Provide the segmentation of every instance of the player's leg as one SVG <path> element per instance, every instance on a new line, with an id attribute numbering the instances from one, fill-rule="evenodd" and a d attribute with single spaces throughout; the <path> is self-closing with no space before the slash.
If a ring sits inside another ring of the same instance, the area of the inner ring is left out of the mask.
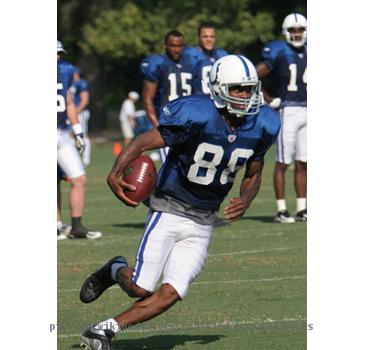
<path id="1" fill-rule="evenodd" d="M 137 252 L 136 265 L 134 269 L 128 267 L 128 264 L 125 258 L 120 256 L 112 259 L 86 279 L 80 291 L 80 299 L 85 303 L 89 303 L 95 300 L 107 289 L 114 284 L 118 283 L 123 290 L 131 297 L 145 297 L 153 292 L 162 272 L 166 260 L 175 242 L 174 234 L 174 227 L 170 219 L 169 214 L 152 211 L 148 216 L 144 232 L 141 239 Z"/>
<path id="2" fill-rule="evenodd" d="M 153 290 L 151 276 L 156 284 L 161 271 L 160 257 L 162 252 L 165 267 L 163 285 L 155 292 L 151 293 L 135 303 L 128 309 L 113 318 L 100 322 L 97 326 L 88 328 L 81 337 L 81 343 L 88 344 L 96 338 L 106 340 L 111 347 L 109 335 L 138 323 L 146 321 L 159 315 L 168 309 L 184 296 L 191 281 L 199 272 L 205 260 L 211 232 L 211 226 L 203 226 L 210 229 L 205 232 L 199 232 L 199 242 L 195 243 L 190 240 L 183 245 L 180 241 L 175 243 L 177 237 L 182 233 L 189 235 L 188 228 L 183 222 L 188 222 L 191 227 L 191 221 L 168 213 L 154 213 L 146 229 L 141 241 L 137 255 L 137 264 L 131 281 L 149 292 Z M 188 246 L 197 248 L 195 254 L 188 254 L 183 257 Z M 164 235 L 172 242 L 161 245 L 160 234 Z M 176 265 L 185 259 L 184 266 L 179 269 Z M 159 265 L 158 273 L 153 271 L 155 264 Z M 125 268 L 121 268 L 118 273 L 129 271 Z M 164 232 L 168 226 L 169 232 Z M 179 276 L 183 274 L 187 273 L 187 276 Z M 146 248 L 147 255 L 143 254 Z M 170 279 L 172 284 L 167 282 Z M 147 242 L 151 240 L 151 245 Z"/>
<path id="3" fill-rule="evenodd" d="M 59 143 L 57 151 L 57 160 L 60 166 L 70 180 L 71 186 L 69 196 L 69 203 L 71 214 L 72 228 L 69 234 L 70 238 L 88 238 L 93 239 L 100 238 L 102 234 L 98 232 L 91 231 L 84 227 L 81 222 L 84 206 L 84 200 L 86 180 L 85 171 L 79 154 L 68 132 L 64 132 L 62 136 L 62 142 Z"/>
<path id="4" fill-rule="evenodd" d="M 303 122 L 303 123 L 298 132 L 297 143 L 297 149 L 295 165 L 295 176 L 294 180 L 296 195 L 297 206 L 296 210 L 295 221 L 307 221 L 307 208 L 306 204 L 307 186 L 307 154 L 306 150 L 307 146 L 307 137 L 306 114 L 306 108 L 300 108 L 298 111 Z"/>
<path id="5" fill-rule="evenodd" d="M 129 309 L 114 317 L 99 323 L 99 324 L 90 326 L 84 331 L 80 338 L 81 344 L 88 347 L 93 350 L 101 349 L 106 350 L 112 350 L 113 348 L 111 342 L 112 338 L 117 332 L 128 328 L 136 324 L 147 321 L 159 315 L 167 310 L 179 300 L 179 296 L 172 286 L 168 284 L 163 284 L 159 290 L 150 295 L 135 302 Z M 101 343 L 103 347 L 100 348 Z"/>
<path id="6" fill-rule="evenodd" d="M 58 177 L 57 180 L 57 240 L 62 240 L 67 238 L 67 233 L 69 233 L 64 231 L 69 228 L 66 225 L 62 223 L 61 208 L 61 178 Z"/>
<path id="7" fill-rule="evenodd" d="M 131 124 L 128 119 L 124 121 L 121 121 L 121 127 L 123 135 L 124 141 L 124 145 L 126 146 L 131 142 L 134 137 L 134 132 Z"/>
<path id="8" fill-rule="evenodd" d="M 276 144 L 276 162 L 274 170 L 273 180 L 276 200 L 277 208 L 277 214 L 274 221 L 281 223 L 292 223 L 295 221 L 290 215 L 286 206 L 285 193 L 285 174 L 288 167 L 292 161 L 295 151 L 295 130 L 293 120 L 290 113 L 290 109 L 286 108 L 280 109 L 281 127 Z"/>

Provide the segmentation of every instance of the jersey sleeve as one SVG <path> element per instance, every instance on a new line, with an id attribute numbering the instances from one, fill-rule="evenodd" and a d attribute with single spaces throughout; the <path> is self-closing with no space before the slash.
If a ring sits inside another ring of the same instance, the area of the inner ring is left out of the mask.
<path id="1" fill-rule="evenodd" d="M 193 121 L 191 117 L 194 113 L 188 103 L 186 103 L 184 97 L 173 101 L 164 106 L 160 115 L 158 129 L 167 146 L 171 147 L 183 145 L 200 130 L 201 126 L 197 121 Z"/>
<path id="2" fill-rule="evenodd" d="M 265 121 L 265 124 L 263 128 L 263 135 L 262 139 L 253 156 L 252 157 L 253 160 L 262 160 L 270 147 L 275 143 L 280 130 L 281 125 L 280 118 L 277 112 L 269 107 L 265 107 L 269 109 L 269 112 Z"/>
<path id="3" fill-rule="evenodd" d="M 262 49 L 261 54 L 261 58 L 264 63 L 268 66 L 270 70 L 272 70 L 276 63 L 279 53 L 281 49 L 279 43 L 274 41 L 269 43 Z"/>
<path id="4" fill-rule="evenodd" d="M 79 88 L 80 92 L 87 91 L 89 90 L 88 83 L 86 80 L 81 80 L 79 86 Z"/>
<path id="5" fill-rule="evenodd" d="M 147 57 L 143 60 L 142 61 L 140 65 L 140 71 L 142 76 L 144 80 L 147 80 L 153 82 L 160 82 L 160 70 L 161 60 L 159 56 L 155 55 L 153 56 L 149 56 Z"/>

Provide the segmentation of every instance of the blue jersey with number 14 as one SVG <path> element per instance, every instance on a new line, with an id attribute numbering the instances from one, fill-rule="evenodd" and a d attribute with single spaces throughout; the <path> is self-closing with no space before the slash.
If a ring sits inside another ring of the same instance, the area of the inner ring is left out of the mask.
<path id="1" fill-rule="evenodd" d="M 306 106 L 307 100 L 307 81 L 306 77 L 307 59 L 306 45 L 301 49 L 295 49 L 290 45 L 284 41 L 275 40 L 264 47 L 261 54 L 263 61 L 269 68 L 272 72 L 276 96 L 280 97 L 283 102 L 283 105 L 300 106 Z"/>
<path id="2" fill-rule="evenodd" d="M 72 64 L 68 62 L 60 59 L 57 63 L 57 128 L 61 129 L 65 129 L 69 127 L 67 121 L 67 115 L 66 111 L 67 101 L 67 90 L 71 87 L 73 79 L 73 72 L 74 68 Z"/>
<path id="3" fill-rule="evenodd" d="M 217 210 L 232 186 L 237 172 L 243 167 L 247 160 L 260 160 L 275 141 L 280 128 L 280 120 L 277 112 L 267 106 L 262 106 L 259 113 L 255 116 L 248 116 L 240 127 L 233 131 L 219 113 L 210 97 L 201 94 L 177 99 L 164 107 L 159 120 L 160 124 L 158 128 L 165 142 L 170 148 L 167 158 L 159 172 L 156 195 L 165 194 L 198 208 L 213 211 Z"/>

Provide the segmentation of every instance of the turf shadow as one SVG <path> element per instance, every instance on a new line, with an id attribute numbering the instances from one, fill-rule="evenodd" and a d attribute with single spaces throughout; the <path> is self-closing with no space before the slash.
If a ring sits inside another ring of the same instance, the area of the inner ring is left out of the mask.
<path id="1" fill-rule="evenodd" d="M 131 228 L 142 229 L 144 228 L 146 223 L 144 222 L 142 223 L 130 223 L 118 224 L 114 224 L 110 225 L 113 227 L 124 228 Z"/>
<path id="2" fill-rule="evenodd" d="M 112 341 L 115 350 L 121 350 L 125 349 L 132 350 L 170 350 L 174 349 L 178 345 L 184 345 L 188 342 L 193 342 L 194 344 L 205 345 L 217 341 L 226 336 L 222 335 L 164 335 L 150 336 L 145 338 L 137 339 L 120 339 L 124 336 L 119 334 L 119 339 Z M 80 349 L 80 344 L 75 344 L 70 347 L 72 349 Z"/>
<path id="3" fill-rule="evenodd" d="M 178 345 L 184 345 L 189 342 L 203 345 L 211 343 L 219 340 L 225 335 L 159 335 L 155 336 L 150 336 L 145 338 L 139 339 L 120 339 L 113 342 L 116 350 L 128 349 L 129 350 L 167 350 L 174 349 Z"/>
<path id="4" fill-rule="evenodd" d="M 269 215 L 271 216 L 265 215 L 267 216 L 263 215 L 264 216 L 245 216 L 240 220 L 247 220 L 258 221 L 266 223 L 274 223 L 274 215 Z"/>

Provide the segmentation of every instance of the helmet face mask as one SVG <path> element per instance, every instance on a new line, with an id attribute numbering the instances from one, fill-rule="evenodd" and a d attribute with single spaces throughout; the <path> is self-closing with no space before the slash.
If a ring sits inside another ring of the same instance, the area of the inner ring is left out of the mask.
<path id="1" fill-rule="evenodd" d="M 215 62 L 210 72 L 209 79 L 209 85 L 212 98 L 217 108 L 227 108 L 228 112 L 238 118 L 241 118 L 247 115 L 254 115 L 258 113 L 261 102 L 261 83 L 258 79 L 254 65 L 248 59 L 243 56 L 233 55 L 229 55 L 223 57 Z M 246 94 L 234 94 L 229 91 L 235 88 L 239 91 L 246 91 Z"/>
<path id="2" fill-rule="evenodd" d="M 307 22 L 305 17 L 299 14 L 296 13 L 287 15 L 285 18 L 282 25 L 282 33 L 289 44 L 296 48 L 300 48 L 306 43 L 307 35 Z"/>

